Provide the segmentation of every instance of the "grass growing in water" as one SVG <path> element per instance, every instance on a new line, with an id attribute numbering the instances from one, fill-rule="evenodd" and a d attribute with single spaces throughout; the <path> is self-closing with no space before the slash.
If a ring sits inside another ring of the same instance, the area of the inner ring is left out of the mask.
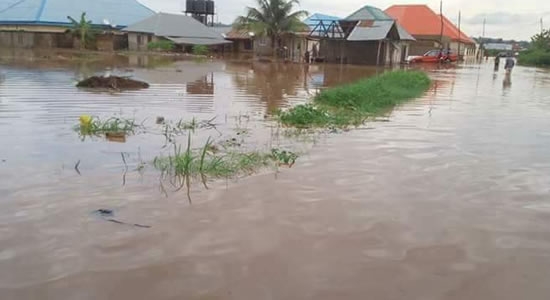
<path id="1" fill-rule="evenodd" d="M 185 184 L 189 185 L 191 178 L 200 178 L 204 183 L 207 178 L 229 178 L 252 174 L 264 168 L 285 165 L 292 166 L 298 158 L 297 154 L 285 150 L 273 149 L 271 153 L 265 153 L 257 151 L 247 152 L 228 151 L 223 153 L 216 151 L 210 138 L 203 147 L 197 151 L 193 151 L 191 144 L 191 137 L 189 136 L 187 145 L 185 149 L 174 144 L 174 150 L 169 156 L 163 157 L 156 157 L 153 162 L 154 167 L 162 172 L 162 178 L 169 179 L 172 185 L 178 188 L 182 188 Z"/>
<path id="2" fill-rule="evenodd" d="M 110 118 L 102 121 L 99 117 L 84 116 L 80 116 L 80 124 L 75 127 L 76 131 L 80 132 L 80 134 L 84 136 L 88 136 L 106 134 L 129 134 L 133 133 L 139 126 L 134 120 L 118 118 Z"/>
<path id="3" fill-rule="evenodd" d="M 424 72 L 414 71 L 394 71 L 370 78 L 361 80 L 354 83 L 324 90 L 315 97 L 312 104 L 299 105 L 287 111 L 278 113 L 278 117 L 282 124 L 289 126 L 302 127 L 325 127 L 330 126 L 345 127 L 351 125 L 359 125 L 368 117 L 379 113 L 405 101 L 419 96 L 430 87 L 430 79 Z"/>

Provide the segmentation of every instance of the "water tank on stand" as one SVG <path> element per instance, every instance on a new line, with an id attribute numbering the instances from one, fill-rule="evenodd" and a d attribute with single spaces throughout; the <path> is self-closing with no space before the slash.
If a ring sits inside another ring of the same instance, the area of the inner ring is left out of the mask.
<path id="1" fill-rule="evenodd" d="M 206 3 L 206 10 L 207 14 L 213 15 L 215 14 L 214 1 L 210 0 L 207 0 Z"/>
<path id="2" fill-rule="evenodd" d="M 186 0 L 186 9 L 185 13 L 190 15 L 197 20 L 202 23 L 206 25 L 214 23 L 215 5 L 213 0 Z M 209 16 L 211 17 L 210 23 L 209 20 Z"/>

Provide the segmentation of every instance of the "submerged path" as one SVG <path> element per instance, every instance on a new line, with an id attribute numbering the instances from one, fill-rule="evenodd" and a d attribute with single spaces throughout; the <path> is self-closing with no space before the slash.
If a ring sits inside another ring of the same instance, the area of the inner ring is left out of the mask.
<path id="1" fill-rule="evenodd" d="M 548 197 L 550 182 L 550 132 L 550 71 L 518 67 L 510 79 L 492 72 L 490 65 L 466 65 L 461 67 L 429 71 L 435 85 L 425 96 L 399 107 L 387 121 L 371 123 L 368 129 L 356 130 L 324 139 L 291 170 L 214 186 L 207 192 L 195 194 L 193 207 L 188 207 L 186 196 L 165 198 L 160 196 L 154 181 L 146 175 L 143 186 L 111 186 L 99 173 L 84 177 L 65 177 L 63 194 L 56 187 L 44 184 L 21 191 L 8 190 L 10 198 L 0 218 L 0 294 L 2 299 L 243 299 L 405 299 L 546 300 L 550 294 L 550 204 Z M 108 205 L 114 206 L 122 218 L 154 226 L 148 230 L 100 222 L 81 213 Z M 84 163 L 80 168 L 85 175 L 86 167 Z"/>

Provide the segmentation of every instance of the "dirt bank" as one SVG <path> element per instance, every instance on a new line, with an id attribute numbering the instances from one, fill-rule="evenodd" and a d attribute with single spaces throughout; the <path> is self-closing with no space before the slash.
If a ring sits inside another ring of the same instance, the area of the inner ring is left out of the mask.
<path id="1" fill-rule="evenodd" d="M 114 76 L 105 77 L 99 76 L 94 76 L 81 81 L 77 85 L 77 87 L 88 88 L 97 88 L 120 89 L 139 89 L 150 88 L 148 83 L 135 80 L 129 78 Z"/>

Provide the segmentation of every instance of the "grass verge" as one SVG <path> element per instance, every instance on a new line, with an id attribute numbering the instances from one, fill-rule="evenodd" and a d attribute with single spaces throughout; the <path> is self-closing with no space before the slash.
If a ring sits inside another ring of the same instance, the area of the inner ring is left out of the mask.
<path id="1" fill-rule="evenodd" d="M 313 103 L 295 106 L 289 110 L 277 114 L 279 120 L 283 125 L 303 128 L 314 127 L 344 127 L 361 124 L 367 117 L 378 114 L 405 101 L 422 95 L 429 87 L 431 82 L 426 73 L 418 71 L 394 71 L 353 83 L 324 90 L 314 98 Z"/>

